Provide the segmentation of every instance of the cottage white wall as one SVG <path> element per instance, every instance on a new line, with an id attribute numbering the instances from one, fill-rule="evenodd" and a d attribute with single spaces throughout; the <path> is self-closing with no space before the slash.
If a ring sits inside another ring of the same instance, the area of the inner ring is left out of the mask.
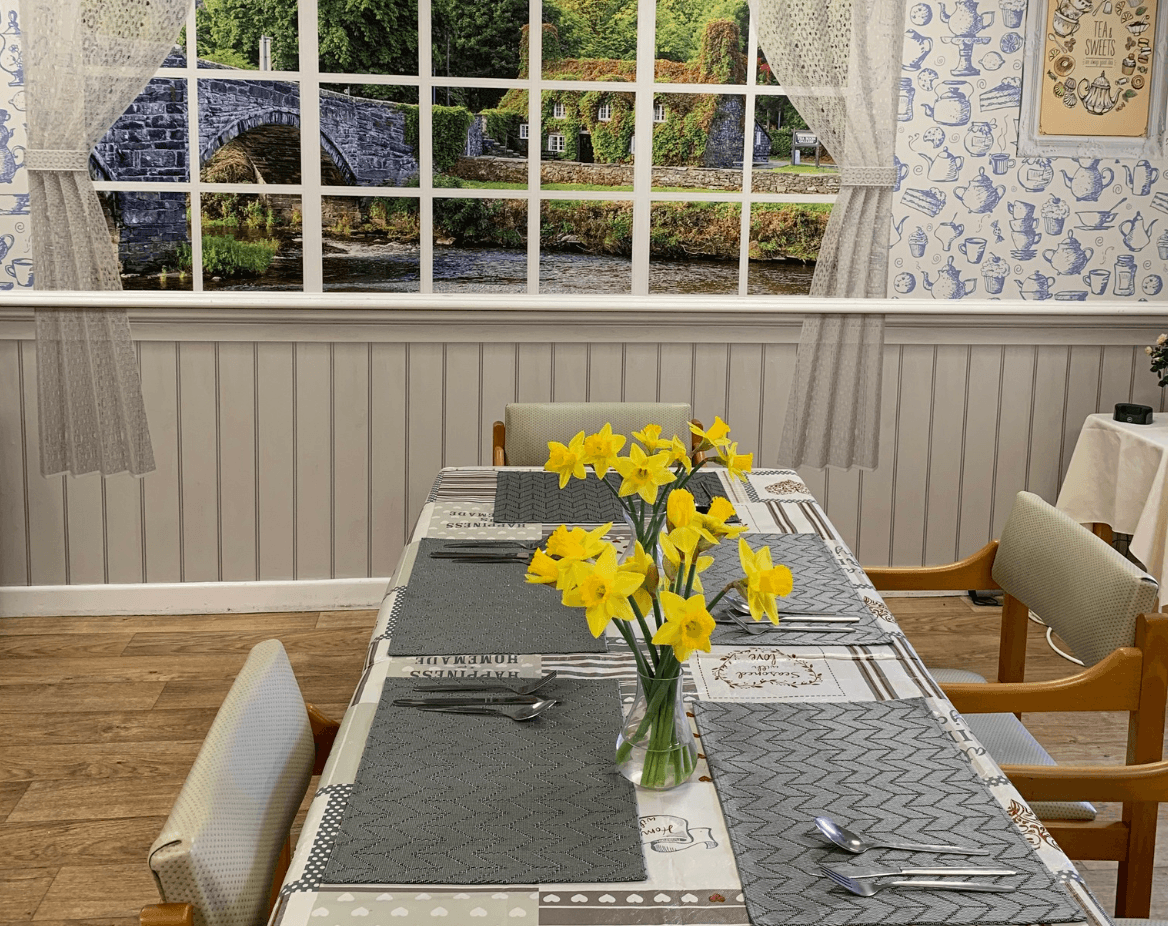
<path id="1" fill-rule="evenodd" d="M 941 14 L 955 12 L 953 0 L 905 0 L 907 13 L 896 151 L 901 178 L 894 200 L 894 225 L 890 236 L 889 296 L 907 299 L 991 298 L 1018 302 L 1046 291 L 1046 299 L 1147 301 L 1162 304 L 1168 299 L 1168 163 L 1106 158 L 1097 165 L 1102 180 L 1112 175 L 1095 201 L 1077 201 L 1069 183 L 1083 167 L 1073 158 L 1025 159 L 1016 156 L 1027 40 L 1042 41 L 1026 34 L 1027 12 L 1023 0 L 975 0 L 978 15 L 992 14 L 993 21 L 977 35 L 989 41 L 975 46 L 972 57 L 978 76 L 953 77 L 959 54 Z M 1059 273 L 1048 258 L 1072 236 L 1089 258 L 1076 273 Z M 1019 220 L 1031 206 L 1042 238 L 1025 247 L 1023 233 L 1011 227 L 1011 220 Z M 1085 229 L 1077 211 L 1114 209 L 1116 216 L 1104 229 Z M 1131 291 L 1118 288 L 1117 260 L 1123 254 L 1135 260 Z M 1056 197 L 1070 208 L 1065 224 L 1048 224 L 1043 214 Z M 1125 237 L 1122 225 L 1139 215 L 1135 228 L 1151 226 L 1150 242 Z M 963 108 L 955 93 L 969 99 L 969 116 L 955 120 Z M 1154 183 L 1139 183 L 1146 170 L 1158 172 Z M 1159 61 L 1157 79 L 1164 80 L 1166 62 Z M 945 83 L 964 80 L 965 87 Z M 1081 181 L 1079 190 L 1095 186 Z M 938 109 L 938 97 L 949 94 Z"/>

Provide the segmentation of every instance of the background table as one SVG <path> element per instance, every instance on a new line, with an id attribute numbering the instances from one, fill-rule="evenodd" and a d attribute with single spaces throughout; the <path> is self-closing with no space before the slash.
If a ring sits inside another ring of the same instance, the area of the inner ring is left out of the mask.
<path id="1" fill-rule="evenodd" d="M 616 678 L 631 696 L 636 672 L 631 656 L 613 630 L 607 654 L 431 656 L 388 656 L 397 596 L 406 584 L 420 538 L 464 537 L 538 539 L 555 525 L 493 523 L 495 471 L 487 468 L 444 469 L 439 477 L 391 582 L 371 639 L 366 671 L 351 702 L 306 821 L 271 923 L 288 926 L 456 921 L 463 926 L 522 922 L 527 926 L 616 926 L 620 924 L 749 923 L 727 829 L 707 764 L 701 759 L 692 780 L 670 792 L 637 791 L 647 881 L 622 884 L 548 884 L 492 887 L 449 885 L 324 885 L 320 881 L 386 678 L 401 676 L 475 674 L 485 669 L 529 676 L 553 668 L 564 678 Z M 889 645 L 781 647 L 792 659 L 782 684 L 735 690 L 715 669 L 721 662 L 756 658 L 748 646 L 714 646 L 714 653 L 691 657 L 686 677 L 687 697 L 716 701 L 885 701 L 903 698 L 926 698 L 939 722 L 967 756 L 977 775 L 1022 831 L 1038 856 L 1084 910 L 1084 923 L 1108 921 L 1066 856 L 1042 835 L 1046 832 L 934 683 L 862 570 L 798 475 L 791 471 L 763 470 L 725 489 L 752 533 L 809 533 L 822 537 L 864 603 L 892 636 Z M 788 685 L 791 668 L 806 674 L 800 685 Z"/>
<path id="2" fill-rule="evenodd" d="M 1131 535 L 1130 551 L 1159 582 L 1162 590 L 1168 585 L 1168 558 L 1165 551 L 1168 538 L 1168 415 L 1160 413 L 1149 426 L 1115 421 L 1109 414 L 1095 414 L 1087 418 L 1077 441 L 1056 505 L 1080 523 L 1105 523 L 1115 531 Z"/>

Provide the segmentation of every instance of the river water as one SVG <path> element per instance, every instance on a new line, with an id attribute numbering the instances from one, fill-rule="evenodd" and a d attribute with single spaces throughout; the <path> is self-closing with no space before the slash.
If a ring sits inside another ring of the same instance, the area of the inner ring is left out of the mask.
<path id="1" fill-rule="evenodd" d="M 419 292 L 419 250 L 416 246 L 348 239 L 326 238 L 322 269 L 324 292 Z M 527 255 L 522 249 L 437 246 L 434 252 L 434 292 L 524 292 L 526 288 Z M 625 257 L 560 251 L 540 252 L 540 291 L 545 293 L 616 294 L 631 292 L 631 260 Z M 653 259 L 650 266 L 650 292 L 654 294 L 735 294 L 738 290 L 738 261 Z M 303 287 L 302 250 L 300 238 L 287 238 L 264 276 L 247 279 L 204 279 L 205 291 L 300 291 Z M 750 261 L 747 288 L 751 294 L 796 295 L 809 293 L 814 264 L 795 261 Z M 164 282 L 158 275 L 123 279 L 126 289 L 190 289 L 189 275 L 183 284 L 174 275 Z"/>

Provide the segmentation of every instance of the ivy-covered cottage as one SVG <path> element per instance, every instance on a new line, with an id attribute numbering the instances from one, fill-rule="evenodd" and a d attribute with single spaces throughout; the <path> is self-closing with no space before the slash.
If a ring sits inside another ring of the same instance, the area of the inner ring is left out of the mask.
<path id="1" fill-rule="evenodd" d="M 636 148 L 633 107 L 636 94 L 615 89 L 586 91 L 558 90 L 543 92 L 540 143 L 543 158 L 605 163 L 630 163 Z M 741 165 L 745 119 L 743 95 L 696 93 L 688 94 L 654 94 L 653 164 L 667 166 L 735 167 Z M 695 84 L 744 83 L 747 59 L 740 51 L 739 27 L 730 20 L 713 20 L 704 29 L 699 58 L 692 64 L 663 60 L 655 61 L 655 78 L 661 82 Z M 552 24 L 543 24 L 545 77 L 555 80 L 579 80 L 630 83 L 635 79 L 635 62 L 616 59 L 577 59 L 561 57 L 557 32 Z M 527 123 L 528 102 L 526 90 L 511 89 L 502 99 L 497 109 L 483 112 L 485 135 L 501 145 L 528 142 Z M 766 162 L 770 153 L 770 137 L 758 122 L 754 123 L 754 162 Z M 528 39 L 524 29 L 520 77 L 528 77 Z"/>

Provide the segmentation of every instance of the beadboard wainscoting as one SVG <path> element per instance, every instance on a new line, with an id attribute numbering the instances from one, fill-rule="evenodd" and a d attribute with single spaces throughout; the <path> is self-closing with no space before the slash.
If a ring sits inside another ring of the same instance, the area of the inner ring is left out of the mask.
<path id="1" fill-rule="evenodd" d="M 158 471 L 144 477 L 40 477 L 37 451 L 36 360 L 30 312 L 0 315 L 0 587 L 356 579 L 389 576 L 440 466 L 489 463 L 492 425 L 509 401 L 584 400 L 688 400 L 703 423 L 722 415 L 743 447 L 756 449 L 756 466 L 775 465 L 795 357 L 798 314 L 693 315 L 656 325 L 547 318 L 418 317 L 304 312 L 290 317 L 193 309 L 132 314 Z M 974 551 L 998 533 L 1018 489 L 1054 500 L 1084 417 L 1123 400 L 1166 407 L 1143 352 L 1166 322 L 1155 316 L 917 315 L 890 316 L 884 367 L 881 466 L 874 472 L 805 471 L 802 475 L 864 564 L 920 565 L 946 562 Z"/>

